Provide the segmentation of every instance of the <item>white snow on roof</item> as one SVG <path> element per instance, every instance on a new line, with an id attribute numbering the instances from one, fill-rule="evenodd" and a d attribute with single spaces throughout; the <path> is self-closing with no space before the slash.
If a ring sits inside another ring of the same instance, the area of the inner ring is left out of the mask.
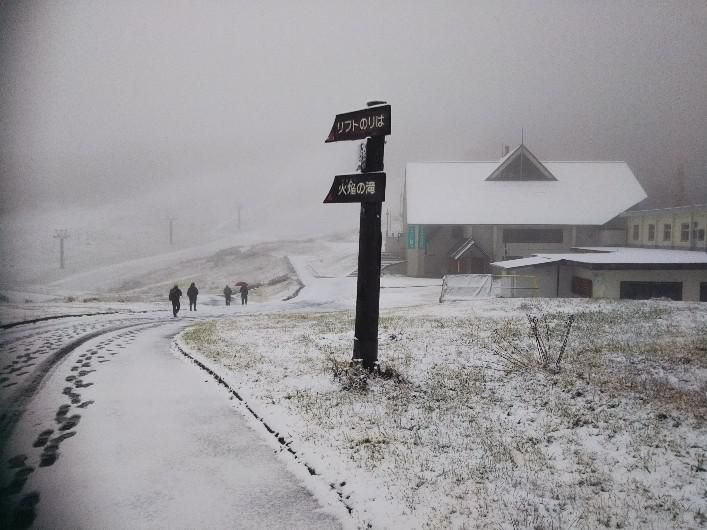
<path id="1" fill-rule="evenodd" d="M 692 205 L 687 205 L 663 208 L 659 208 L 636 210 L 632 210 L 625 212 L 620 216 L 624 217 L 642 216 L 651 215 L 670 215 L 676 213 L 683 213 L 681 214 L 694 213 L 707 212 L 707 204 L 696 204 Z"/>
<path id="2" fill-rule="evenodd" d="M 446 162 L 442 163 L 414 162 L 406 165 L 406 194 L 407 222 L 411 224 L 491 224 L 602 225 L 645 198 L 646 194 L 625 162 L 541 162 L 556 177 L 558 181 L 488 181 L 484 180 L 498 167 L 499 162 Z"/>
<path id="3" fill-rule="evenodd" d="M 579 247 L 580 252 L 557 254 L 538 254 L 531 257 L 495 262 L 491 265 L 506 269 L 518 268 L 555 262 L 563 260 L 579 264 L 635 265 L 668 265 L 672 264 L 679 265 L 690 264 L 707 265 L 707 252 L 681 250 L 636 248 L 624 247 Z"/>
<path id="4" fill-rule="evenodd" d="M 491 265 L 506 269 L 517 268 L 553 263 L 564 259 L 563 255 L 557 254 L 559 255 L 535 255 L 528 257 L 503 261 L 491 263 Z"/>
<path id="5" fill-rule="evenodd" d="M 574 262 L 589 263 L 609 263 L 632 264 L 707 264 L 707 252 L 682 250 L 637 248 L 631 247 L 579 247 L 577 249 L 591 252 L 568 254 Z"/>

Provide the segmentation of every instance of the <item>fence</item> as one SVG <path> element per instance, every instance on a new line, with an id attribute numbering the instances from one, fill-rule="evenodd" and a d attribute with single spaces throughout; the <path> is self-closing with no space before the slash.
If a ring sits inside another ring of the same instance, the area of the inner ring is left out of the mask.
<path id="1" fill-rule="evenodd" d="M 498 297 L 510 298 L 533 297 L 538 296 L 538 284 L 535 276 L 506 275 L 470 274 L 458 274 L 454 275 L 444 275 L 439 302 L 443 302 L 493 298 Z"/>

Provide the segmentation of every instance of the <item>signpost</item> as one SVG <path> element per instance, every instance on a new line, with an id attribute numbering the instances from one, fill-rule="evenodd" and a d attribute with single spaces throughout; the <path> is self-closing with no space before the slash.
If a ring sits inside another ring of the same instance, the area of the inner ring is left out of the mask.
<path id="1" fill-rule="evenodd" d="M 379 203 L 385 200 L 386 173 L 382 172 L 372 172 L 359 174 L 339 175 L 335 176 L 332 186 L 324 201 L 324 203 L 377 202 Z"/>
<path id="2" fill-rule="evenodd" d="M 361 202 L 355 331 L 353 350 L 353 361 L 362 363 L 363 367 L 372 371 L 377 367 L 378 326 L 379 312 L 381 250 L 382 243 L 381 224 L 382 204 L 385 190 L 384 155 L 385 136 L 391 133 L 391 107 L 380 102 L 369 102 L 369 108 L 337 115 L 326 142 L 332 142 L 367 138 L 365 160 L 360 174 L 336 176 L 324 203 Z"/>
<path id="3" fill-rule="evenodd" d="M 356 140 L 373 137 L 390 135 L 391 129 L 390 121 L 391 111 L 390 105 L 380 105 L 365 109 L 337 115 L 328 137 L 324 143 L 349 140 Z"/>

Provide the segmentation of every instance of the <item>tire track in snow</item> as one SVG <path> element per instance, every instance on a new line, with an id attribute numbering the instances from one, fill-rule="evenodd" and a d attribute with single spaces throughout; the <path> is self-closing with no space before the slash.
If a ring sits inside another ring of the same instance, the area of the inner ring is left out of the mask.
<path id="1" fill-rule="evenodd" d="M 27 481 L 32 474 L 55 463 L 60 455 L 60 444 L 75 436 L 82 416 L 80 411 L 92 405 L 94 400 L 83 401 L 79 391 L 94 384 L 83 379 L 98 370 L 100 365 L 110 361 L 110 356 L 117 355 L 121 349 L 134 341 L 136 334 L 144 330 L 163 325 L 172 320 L 163 319 L 118 324 L 87 333 L 56 350 L 53 355 L 49 356 L 17 393 L 9 415 L 3 416 L 0 434 L 0 455 L 7 458 L 6 444 L 14 428 L 18 424 L 30 401 L 40 389 L 42 382 L 62 360 L 85 344 L 100 337 L 105 337 L 76 358 L 69 370 L 70 375 L 64 378 L 67 384 L 62 391 L 62 398 L 70 401 L 60 404 L 53 417 L 35 426 L 38 433 L 30 448 L 26 447 L 19 453 L 0 463 L 0 476 L 2 480 L 0 487 L 0 527 L 15 528 L 30 528 L 37 514 L 37 508 L 41 500 L 39 491 L 32 491 L 19 498 Z"/>
<path id="2" fill-rule="evenodd" d="M 31 373 L 26 373 L 27 377 L 19 384 L 15 390 L 10 393 L 4 401 L 4 410 L 0 416 L 0 454 L 5 443 L 13 429 L 22 416 L 27 405 L 41 387 L 42 382 L 55 365 L 70 353 L 86 342 L 99 336 L 132 327 L 154 324 L 154 321 L 150 322 L 141 321 L 109 326 L 82 335 L 59 348 L 46 356 L 32 367 Z"/>
<path id="3" fill-rule="evenodd" d="M 28 325 L 51 320 L 75 317 L 86 317 L 91 316 L 115 314 L 120 313 L 117 311 L 110 311 L 108 312 L 82 313 L 78 314 L 67 314 L 46 316 L 28 320 L 18 321 L 0 325 L 0 329 L 8 329 L 23 325 Z"/>

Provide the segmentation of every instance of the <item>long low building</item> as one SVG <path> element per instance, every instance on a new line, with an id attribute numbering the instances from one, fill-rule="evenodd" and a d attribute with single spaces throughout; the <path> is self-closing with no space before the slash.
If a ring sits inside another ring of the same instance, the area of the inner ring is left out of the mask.
<path id="1" fill-rule="evenodd" d="M 495 262 L 491 264 L 494 269 L 502 274 L 525 275 L 534 277 L 536 281 L 536 295 L 543 297 L 577 297 L 627 299 L 669 298 L 674 300 L 697 301 L 707 301 L 707 252 L 623 247 L 579 247 L 568 253 L 536 254 L 529 257 Z"/>

